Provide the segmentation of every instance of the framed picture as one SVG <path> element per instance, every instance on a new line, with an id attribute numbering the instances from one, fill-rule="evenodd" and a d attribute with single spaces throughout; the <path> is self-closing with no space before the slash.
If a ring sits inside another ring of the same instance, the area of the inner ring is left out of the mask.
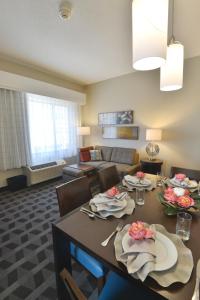
<path id="1" fill-rule="evenodd" d="M 109 125 L 113 125 L 128 124 L 132 124 L 134 123 L 133 116 L 133 111 L 131 110 L 127 111 L 111 112 L 102 113 L 99 113 L 98 116 L 98 123 L 100 126 Z"/>
<path id="2" fill-rule="evenodd" d="M 117 112 L 117 124 L 133 124 L 133 111 L 123 111 L 121 112 Z"/>
<path id="3" fill-rule="evenodd" d="M 137 126 L 107 126 L 102 128 L 102 134 L 103 138 L 110 139 L 123 139 L 134 140 L 138 140 L 139 136 L 139 127 Z"/>

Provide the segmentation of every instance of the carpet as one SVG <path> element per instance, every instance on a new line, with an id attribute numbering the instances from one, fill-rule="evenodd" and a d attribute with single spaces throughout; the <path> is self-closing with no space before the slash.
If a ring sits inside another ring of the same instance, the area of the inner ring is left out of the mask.
<path id="1" fill-rule="evenodd" d="M 0 300 L 32 300 L 36 299 L 43 300 L 57 300 L 54 270 L 53 259 L 51 223 L 59 219 L 58 207 L 55 187 L 63 182 L 60 179 L 30 187 L 14 192 L 5 190 L 0 193 L 0 291 Z M 94 278 L 83 270 L 80 265 L 73 262 L 73 276 L 84 293 L 89 300 L 97 300 L 97 295 L 96 282 Z"/>

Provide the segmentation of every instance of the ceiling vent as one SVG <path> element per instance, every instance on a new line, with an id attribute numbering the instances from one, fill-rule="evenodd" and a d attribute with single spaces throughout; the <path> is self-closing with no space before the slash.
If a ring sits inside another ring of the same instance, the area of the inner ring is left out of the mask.
<path id="1" fill-rule="evenodd" d="M 70 3 L 67 1 L 63 1 L 60 3 L 59 10 L 59 14 L 61 18 L 65 20 L 69 20 L 71 16 L 72 12 L 72 7 L 71 3 Z"/>

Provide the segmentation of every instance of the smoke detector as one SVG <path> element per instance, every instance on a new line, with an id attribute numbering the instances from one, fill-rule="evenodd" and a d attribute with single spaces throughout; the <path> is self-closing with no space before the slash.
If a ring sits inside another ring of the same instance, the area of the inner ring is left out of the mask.
<path id="1" fill-rule="evenodd" d="M 71 16 L 72 12 L 72 7 L 71 3 L 70 3 L 67 1 L 62 1 L 60 4 L 59 9 L 59 13 L 60 17 L 64 20 L 69 20 Z"/>

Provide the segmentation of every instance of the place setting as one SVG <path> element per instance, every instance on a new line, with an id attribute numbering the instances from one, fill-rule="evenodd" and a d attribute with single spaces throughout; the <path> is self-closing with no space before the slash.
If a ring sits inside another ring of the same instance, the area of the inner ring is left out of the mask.
<path id="1" fill-rule="evenodd" d="M 196 191 L 198 188 L 199 187 L 197 182 L 196 180 L 192 180 L 184 174 L 180 173 L 176 174 L 175 174 L 173 178 L 170 178 L 165 181 L 165 183 L 169 186 L 176 187 L 180 187 L 184 188 L 189 189 L 192 191 Z"/>
<path id="2" fill-rule="evenodd" d="M 100 193 L 94 196 L 94 198 L 90 200 L 89 204 L 92 212 L 99 215 L 104 218 L 107 218 L 108 216 L 112 216 L 116 218 L 120 218 L 125 215 L 130 215 L 133 213 L 135 206 L 135 202 L 130 196 L 127 192 L 122 192 L 116 187 L 112 187 L 112 188 L 103 193 Z"/>
<path id="3" fill-rule="evenodd" d="M 132 275 L 133 277 L 142 281 L 143 282 L 149 276 L 155 280 L 159 284 L 164 287 L 167 287 L 176 282 L 185 283 L 189 281 L 194 266 L 193 259 L 191 250 L 187 248 L 179 236 L 168 232 L 165 227 L 159 224 L 148 224 L 141 221 L 137 221 L 130 224 L 125 225 L 122 230 L 118 231 L 117 232 L 114 242 L 116 260 L 126 266 L 128 273 Z"/>
<path id="4" fill-rule="evenodd" d="M 138 171 L 135 176 L 129 175 L 125 175 L 122 181 L 123 186 L 129 191 L 131 191 L 134 189 L 142 189 L 150 191 L 155 188 L 156 188 L 156 181 L 155 176 L 148 174 L 142 173 L 144 172 Z"/>

